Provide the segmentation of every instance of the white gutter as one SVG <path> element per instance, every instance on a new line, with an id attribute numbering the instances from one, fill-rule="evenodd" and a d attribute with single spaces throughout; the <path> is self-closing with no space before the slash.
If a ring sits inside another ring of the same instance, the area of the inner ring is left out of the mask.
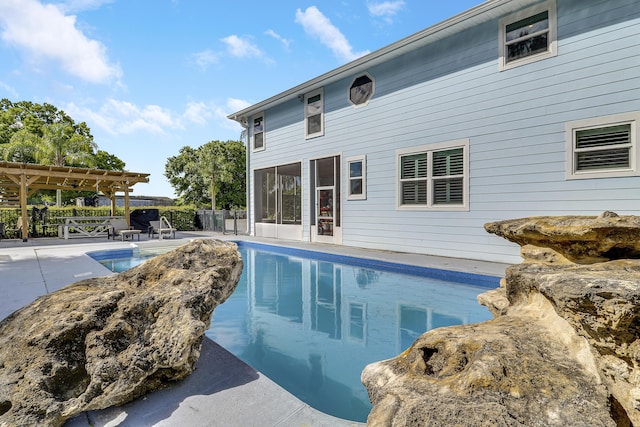
<path id="1" fill-rule="evenodd" d="M 251 115 L 297 97 L 313 90 L 341 79 L 359 71 L 386 61 L 402 54 L 411 49 L 427 45 L 452 34 L 493 19 L 535 3 L 540 0 L 489 0 L 455 16 L 366 55 L 283 92 L 235 113 L 229 115 L 226 117 L 242 124 Z"/>

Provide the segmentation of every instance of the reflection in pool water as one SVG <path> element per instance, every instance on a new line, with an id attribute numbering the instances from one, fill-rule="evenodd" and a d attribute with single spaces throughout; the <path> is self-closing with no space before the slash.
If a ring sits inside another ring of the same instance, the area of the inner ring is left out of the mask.
<path id="1" fill-rule="evenodd" d="M 485 321 L 492 317 L 487 309 L 476 302 L 476 295 L 499 285 L 499 278 L 444 271 L 258 244 L 238 242 L 244 263 L 244 269 L 236 290 L 226 302 L 215 309 L 207 336 L 314 408 L 337 417 L 364 422 L 371 408 L 367 394 L 360 381 L 360 373 L 368 363 L 393 357 L 406 349 L 423 332 L 437 327 Z M 150 255 L 109 251 L 89 254 L 114 271 L 123 271 L 144 261 Z"/>
<path id="2" fill-rule="evenodd" d="M 483 286 L 475 286 L 432 278 L 367 267 L 366 263 L 355 265 L 333 262 L 324 254 L 323 259 L 314 259 L 310 252 L 289 250 L 284 253 L 263 250 L 258 246 L 240 244 L 240 249 L 245 265 L 237 290 L 225 303 L 215 309 L 211 327 L 207 333 L 209 337 L 314 408 L 337 417 L 364 422 L 371 407 L 366 391 L 360 381 L 360 374 L 366 364 L 395 356 L 407 348 L 423 332 L 437 327 L 483 321 L 492 318 L 487 309 L 476 302 L 476 295 L 498 285 L 498 279 L 466 275 L 467 280 L 477 278 Z"/>

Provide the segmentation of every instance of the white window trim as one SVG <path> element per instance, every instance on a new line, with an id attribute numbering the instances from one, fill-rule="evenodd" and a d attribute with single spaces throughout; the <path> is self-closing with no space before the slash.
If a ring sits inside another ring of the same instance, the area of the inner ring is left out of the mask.
<path id="1" fill-rule="evenodd" d="M 358 75 L 352 79 L 351 83 L 348 87 L 347 94 L 347 99 L 350 104 L 355 108 L 359 108 L 367 106 L 373 98 L 375 94 L 375 88 L 376 86 L 374 77 L 367 72 L 365 72 Z M 350 91 L 352 86 L 358 78 L 363 76 L 367 76 L 371 80 L 372 84 L 372 91 L 370 96 L 367 101 L 361 104 L 356 104 L 351 100 L 351 96 Z"/>
<path id="2" fill-rule="evenodd" d="M 404 211 L 469 211 L 469 138 L 432 144 L 404 149 L 396 150 L 396 209 Z M 448 149 L 463 148 L 463 167 L 464 171 L 463 184 L 463 203 L 459 205 L 433 205 L 431 198 L 433 191 L 433 187 L 431 153 L 437 151 L 450 150 Z M 402 199 L 401 182 L 401 157 L 407 155 L 425 153 L 429 153 L 427 183 L 428 181 L 427 200 L 427 204 L 423 205 L 404 205 L 401 203 Z"/>
<path id="3" fill-rule="evenodd" d="M 265 116 L 264 112 L 251 117 L 251 147 L 253 152 L 265 151 L 266 147 L 266 125 Z M 255 135 L 253 131 L 254 119 L 262 118 L 263 128 L 262 132 L 263 139 L 262 143 L 262 147 L 256 148 L 255 145 Z"/>
<path id="4" fill-rule="evenodd" d="M 499 24 L 499 69 L 502 71 L 548 58 L 557 56 L 557 23 L 556 0 L 549 0 L 542 3 L 500 19 Z M 548 10 L 549 28 L 548 39 L 549 43 L 548 50 L 544 53 L 540 53 L 506 63 L 506 56 L 507 52 L 505 44 L 506 27 L 510 24 L 535 15 Z"/>
<path id="5" fill-rule="evenodd" d="M 566 147 L 567 163 L 566 180 L 617 177 L 636 176 L 640 175 L 638 168 L 639 164 L 638 135 L 640 135 L 640 112 L 633 112 L 607 116 L 591 118 L 569 122 L 566 125 Z M 630 167 L 622 169 L 615 169 L 592 171 L 576 171 L 575 158 L 574 152 L 576 132 L 582 130 L 620 125 L 631 124 L 631 134 Z"/>
<path id="6" fill-rule="evenodd" d="M 346 188 L 347 192 L 347 200 L 366 200 L 367 196 L 367 184 L 366 161 L 366 155 L 362 155 L 358 156 L 353 156 L 346 159 L 346 173 L 344 174 L 347 178 Z M 350 174 L 350 162 L 362 162 L 362 177 L 354 177 L 357 179 L 362 179 L 362 194 L 358 194 L 352 195 L 350 192 L 351 188 L 350 183 L 352 178 Z"/>
<path id="7" fill-rule="evenodd" d="M 323 89 L 321 88 L 305 94 L 304 99 L 304 125 L 305 139 L 309 139 L 325 135 L 324 134 L 324 96 Z M 317 95 L 320 95 L 321 97 L 322 108 L 320 122 L 321 131 L 311 134 L 310 135 L 308 131 L 307 100 L 311 98 Z"/>

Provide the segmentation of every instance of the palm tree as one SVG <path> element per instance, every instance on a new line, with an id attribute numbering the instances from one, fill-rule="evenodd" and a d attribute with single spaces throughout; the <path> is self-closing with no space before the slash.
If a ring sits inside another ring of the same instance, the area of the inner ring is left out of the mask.
<path id="1" fill-rule="evenodd" d="M 36 161 L 41 164 L 46 164 L 56 166 L 78 165 L 87 166 L 91 166 L 93 159 L 93 155 L 97 147 L 91 135 L 84 133 L 75 131 L 73 127 L 64 123 L 59 122 L 45 125 L 43 129 L 43 136 L 37 146 L 35 154 Z M 61 190 L 56 190 L 56 197 L 57 205 L 61 207 Z"/>

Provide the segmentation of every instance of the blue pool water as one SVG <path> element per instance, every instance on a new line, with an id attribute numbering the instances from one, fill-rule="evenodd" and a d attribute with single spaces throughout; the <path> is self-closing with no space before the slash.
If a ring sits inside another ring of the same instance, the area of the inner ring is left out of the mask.
<path id="1" fill-rule="evenodd" d="M 226 302 L 215 309 L 207 336 L 314 408 L 337 417 L 364 422 L 371 408 L 367 394 L 360 381 L 360 374 L 368 363 L 393 357 L 405 350 L 423 332 L 437 327 L 478 322 L 493 318 L 488 310 L 476 302 L 477 294 L 498 286 L 499 279 L 494 277 L 409 266 L 272 246 L 240 242 L 239 247 L 244 263 L 244 269 L 236 290 Z M 144 261 L 137 257 L 122 258 L 116 254 L 110 259 L 101 259 L 102 263 L 116 271 L 122 271 Z"/>

